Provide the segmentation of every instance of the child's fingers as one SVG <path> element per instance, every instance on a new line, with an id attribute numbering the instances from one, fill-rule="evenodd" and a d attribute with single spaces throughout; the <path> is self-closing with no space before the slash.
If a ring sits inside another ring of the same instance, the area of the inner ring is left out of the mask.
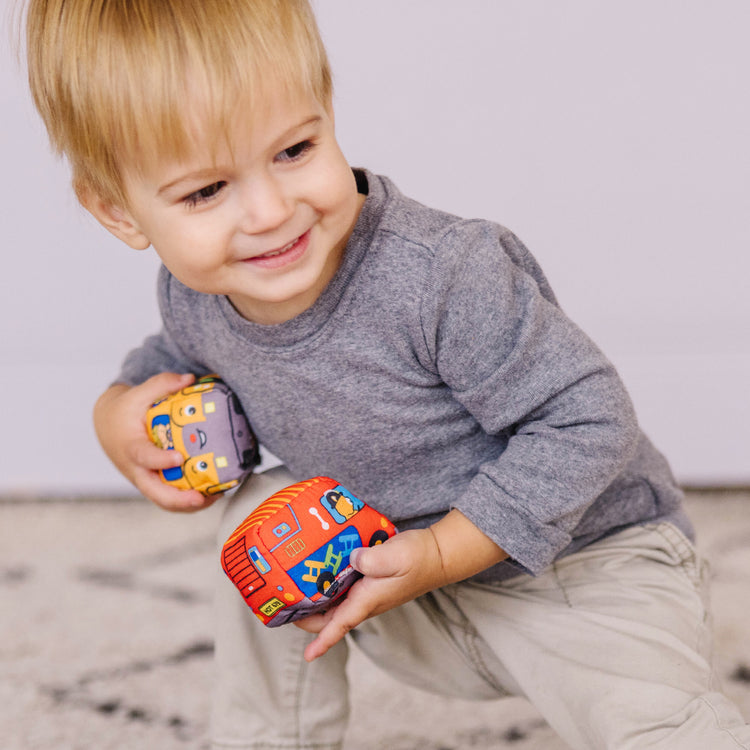
<path id="1" fill-rule="evenodd" d="M 372 615 L 376 601 L 366 598 L 363 592 L 367 583 L 356 583 L 343 601 L 325 613 L 311 615 L 295 622 L 295 625 L 306 632 L 319 634 L 319 638 L 311 644 L 305 654 L 306 659 L 311 660 L 321 655 L 342 638 L 352 629 Z M 356 570 L 372 579 L 383 578 L 393 578 L 402 572 L 404 556 L 398 546 L 389 546 L 397 537 L 371 548 L 355 548 L 350 555 L 350 562 Z"/>
<path id="2" fill-rule="evenodd" d="M 165 510 L 176 512 L 194 512 L 208 507 L 215 502 L 217 496 L 206 497 L 196 490 L 181 490 L 163 482 L 157 472 L 143 470 L 138 472 L 135 482 L 137 489 L 148 499 Z"/>
<path id="3" fill-rule="evenodd" d="M 151 377 L 139 386 L 137 386 L 138 396 L 147 407 L 153 403 L 192 384 L 195 380 L 195 376 L 191 374 L 181 374 L 169 372 L 164 372 Z"/>
<path id="4" fill-rule="evenodd" d="M 380 610 L 378 596 L 371 596 L 367 590 L 372 588 L 367 585 L 367 581 L 364 579 L 354 584 L 346 599 L 324 614 L 307 618 L 301 627 L 309 632 L 318 633 L 318 637 L 308 645 L 304 653 L 304 657 L 307 661 L 311 661 L 321 656 L 342 639 L 352 630 Z"/>
<path id="5" fill-rule="evenodd" d="M 151 470 L 160 470 L 180 466 L 184 460 L 183 456 L 176 450 L 169 450 L 161 448 L 152 443 L 145 437 L 144 440 L 140 440 L 132 446 L 131 456 L 133 463 L 140 467 Z"/>
<path id="6" fill-rule="evenodd" d="M 354 628 L 370 616 L 369 610 L 360 611 L 350 604 L 350 600 L 346 600 L 333 609 L 329 621 L 323 623 L 323 627 L 319 630 L 317 638 L 308 645 L 303 653 L 306 661 L 310 662 L 324 654 L 347 635 Z M 314 632 L 319 623 L 311 622 L 309 632 Z"/>
<path id="7" fill-rule="evenodd" d="M 313 614 L 295 621 L 292 623 L 297 627 L 309 633 L 319 633 L 325 625 L 330 619 L 329 613 L 322 614 Z"/>
<path id="8" fill-rule="evenodd" d="M 376 546 L 352 552 L 352 565 L 365 576 L 354 584 L 343 601 L 327 613 L 327 622 L 311 620 L 305 628 L 313 633 L 319 628 L 318 636 L 305 650 L 305 659 L 311 661 L 323 654 L 365 620 L 409 601 L 439 585 L 442 578 L 440 555 L 435 551 L 434 535 L 428 528 L 405 531 Z"/>

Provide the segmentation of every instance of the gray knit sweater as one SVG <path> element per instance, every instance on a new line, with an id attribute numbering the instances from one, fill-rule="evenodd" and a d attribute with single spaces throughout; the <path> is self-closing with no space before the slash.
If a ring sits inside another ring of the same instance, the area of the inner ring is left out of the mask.
<path id="1" fill-rule="evenodd" d="M 160 371 L 219 373 L 237 393 L 261 442 L 301 480 L 320 474 L 331 476 L 404 528 L 427 525 L 456 507 L 508 553 L 511 559 L 482 574 L 485 579 L 540 572 L 554 560 L 617 529 L 634 524 L 668 519 L 690 535 L 691 527 L 681 508 L 681 495 L 663 458 L 640 432 L 628 396 L 613 367 L 590 340 L 562 313 L 538 264 L 509 230 L 488 221 L 466 220 L 428 208 L 403 196 L 389 180 L 360 170 L 357 184 L 368 195 L 338 272 L 314 306 L 281 325 L 263 326 L 244 320 L 225 297 L 201 294 L 184 286 L 162 267 L 158 290 L 164 330 L 127 356 L 119 380 L 133 385 Z"/>

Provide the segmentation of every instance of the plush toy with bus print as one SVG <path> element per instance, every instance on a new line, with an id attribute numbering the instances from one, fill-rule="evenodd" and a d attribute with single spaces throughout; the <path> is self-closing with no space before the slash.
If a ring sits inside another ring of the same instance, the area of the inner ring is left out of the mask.
<path id="1" fill-rule="evenodd" d="M 259 458 L 258 443 L 236 395 L 219 377 L 212 375 L 199 378 L 194 384 L 153 404 L 146 414 L 147 430 L 153 442 L 161 448 L 178 451 L 184 459 L 182 465 L 159 472 L 165 482 L 181 489 L 196 489 L 206 495 L 213 495 L 232 489 L 257 465 Z"/>
<path id="2" fill-rule="evenodd" d="M 381 543 L 396 533 L 394 525 L 384 516 L 355 496 L 333 479 L 321 476 L 289 486 L 277 492 L 260 504 L 231 535 L 224 545 L 221 557 L 222 567 L 261 622 L 270 627 L 275 627 L 327 609 L 340 599 L 361 575 L 349 564 L 352 549 Z"/>

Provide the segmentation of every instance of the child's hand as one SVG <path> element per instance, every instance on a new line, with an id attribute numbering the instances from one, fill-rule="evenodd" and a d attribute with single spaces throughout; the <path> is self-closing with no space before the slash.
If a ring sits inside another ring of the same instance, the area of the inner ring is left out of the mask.
<path id="1" fill-rule="evenodd" d="M 365 576 L 354 584 L 343 601 L 324 614 L 315 615 L 296 621 L 294 625 L 319 635 L 306 649 L 305 657 L 309 662 L 323 654 L 363 621 L 449 583 L 463 580 L 507 557 L 506 553 L 472 523 L 459 510 L 453 510 L 428 529 L 404 531 L 377 546 L 355 550 L 350 558 L 353 566 Z"/>
<path id="2" fill-rule="evenodd" d="M 152 403 L 191 384 L 195 377 L 189 374 L 161 373 L 135 387 L 119 384 L 110 387 L 97 401 L 94 411 L 94 422 L 98 438 L 104 450 L 117 468 L 145 497 L 166 510 L 179 511 L 195 511 L 210 506 L 216 498 L 206 497 L 196 490 L 180 490 L 163 482 L 158 471 L 182 464 L 182 458 L 178 452 L 160 449 L 149 439 L 146 429 L 145 415 Z"/>
<path id="3" fill-rule="evenodd" d="M 309 662 L 323 654 L 351 630 L 365 620 L 413 599 L 446 583 L 439 548 L 430 529 L 404 531 L 374 547 L 356 549 L 351 554 L 352 565 L 365 576 L 354 584 L 343 601 L 329 611 L 298 620 L 294 624 L 306 631 L 319 633 L 318 637 L 306 648 L 305 657 Z"/>

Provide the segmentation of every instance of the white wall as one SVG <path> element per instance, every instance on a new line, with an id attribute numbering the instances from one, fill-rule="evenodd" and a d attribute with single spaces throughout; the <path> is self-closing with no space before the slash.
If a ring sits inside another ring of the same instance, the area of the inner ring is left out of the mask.
<path id="1" fill-rule="evenodd" d="M 317 0 L 316 9 L 336 74 L 338 135 L 351 162 L 390 175 L 404 191 L 423 202 L 462 214 L 497 219 L 517 232 L 543 264 L 564 307 L 600 344 L 619 367 L 637 405 L 645 429 L 669 457 L 680 480 L 692 483 L 750 483 L 750 293 L 750 103 L 748 99 L 750 4 L 745 0 L 636 0 L 623 4 L 594 0 Z M 6 45 L 0 75 L 0 164 L 0 224 L 4 241 L 0 297 L 0 354 L 6 385 L 4 429 L 0 433 L 3 492 L 117 491 L 128 488 L 98 451 L 89 421 L 92 400 L 114 374 L 125 351 L 158 326 L 153 294 L 156 264 L 152 255 L 122 248 L 74 205 L 65 168 L 52 157 Z"/>

